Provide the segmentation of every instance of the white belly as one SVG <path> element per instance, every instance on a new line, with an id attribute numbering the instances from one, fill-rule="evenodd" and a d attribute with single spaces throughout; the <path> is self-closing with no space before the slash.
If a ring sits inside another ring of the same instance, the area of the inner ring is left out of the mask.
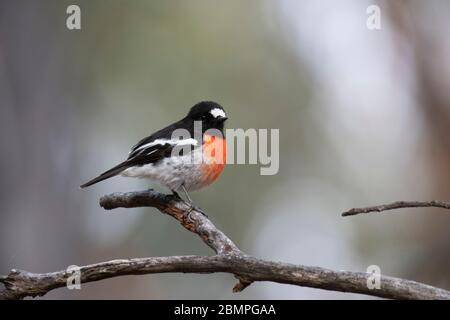
<path id="1" fill-rule="evenodd" d="M 195 150 L 191 153 L 185 156 L 171 157 L 166 158 L 160 161 L 156 164 L 150 164 L 128 168 L 121 173 L 121 175 L 127 177 L 146 178 L 156 181 L 172 190 L 178 190 L 183 183 L 187 190 L 197 190 L 205 186 L 202 179 L 202 157 L 201 148 Z"/>

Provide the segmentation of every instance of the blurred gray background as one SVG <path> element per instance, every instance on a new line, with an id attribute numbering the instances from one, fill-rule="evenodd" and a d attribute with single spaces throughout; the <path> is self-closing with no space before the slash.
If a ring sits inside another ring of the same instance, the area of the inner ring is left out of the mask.
<path id="1" fill-rule="evenodd" d="M 182 117 L 195 102 L 208 99 L 221 103 L 227 111 L 229 128 L 280 128 L 280 172 L 274 176 L 260 176 L 258 165 L 228 165 L 219 182 L 206 190 L 191 194 L 198 205 L 205 209 L 214 222 L 247 253 L 263 258 L 342 270 L 365 271 L 368 265 L 379 265 L 383 274 L 407 278 L 450 289 L 450 214 L 440 209 L 410 209 L 388 213 L 342 218 L 339 213 L 352 207 L 379 204 L 397 200 L 450 199 L 450 3 L 446 1 L 220 1 L 32 1 L 0 0 L 0 218 L 0 274 L 5 274 L 12 268 L 46 272 L 118 258 L 212 253 L 206 246 L 171 219 L 151 208 L 105 211 L 98 206 L 98 198 L 108 192 L 137 190 L 157 186 L 149 182 L 117 177 L 82 191 L 77 186 L 122 160 L 135 141 Z M 255 283 L 241 294 L 231 294 L 234 277 L 222 274 L 198 275 L 166 274 L 124 277 L 83 285 L 81 290 L 56 289 L 43 298 L 173 299 L 178 298 L 294 299 L 367 298 L 363 296 L 267 283 Z M 81 7 L 82 30 L 70 32 L 66 27 L 66 6 L 76 3 Z M 382 29 L 377 31 L 366 28 L 367 6 L 374 3 L 380 6 Z"/>

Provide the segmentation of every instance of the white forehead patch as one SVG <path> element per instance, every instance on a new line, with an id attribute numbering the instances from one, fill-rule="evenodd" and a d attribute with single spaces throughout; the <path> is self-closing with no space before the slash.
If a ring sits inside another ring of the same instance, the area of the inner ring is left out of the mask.
<path id="1" fill-rule="evenodd" d="M 218 118 L 220 117 L 224 118 L 226 117 L 225 113 L 222 109 L 218 108 L 215 108 L 211 110 L 210 113 L 214 118 Z"/>

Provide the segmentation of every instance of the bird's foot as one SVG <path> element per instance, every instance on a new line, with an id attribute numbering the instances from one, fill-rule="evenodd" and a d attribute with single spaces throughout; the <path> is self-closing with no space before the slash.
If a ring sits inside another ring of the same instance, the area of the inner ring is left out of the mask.
<path id="1" fill-rule="evenodd" d="M 182 200 L 182 199 L 178 193 L 174 190 L 170 190 L 172 191 L 172 194 L 176 199 L 181 200 Z"/>
<path id="2" fill-rule="evenodd" d="M 188 211 L 187 209 L 184 214 L 185 218 L 187 216 L 190 221 L 193 221 L 191 214 L 194 210 L 200 213 L 206 217 L 208 218 L 208 217 L 200 207 L 195 206 L 187 191 L 186 187 L 182 183 L 181 188 L 185 195 L 187 200 L 183 200 L 176 192 L 177 191 L 172 190 L 172 191 L 177 197 L 185 202 L 189 206 Z"/>
<path id="3" fill-rule="evenodd" d="M 196 206 L 192 203 L 187 203 L 189 206 L 189 208 L 185 211 L 184 216 L 187 217 L 190 221 L 194 222 L 194 220 L 191 215 L 193 211 L 196 211 L 200 213 L 207 218 L 208 218 L 207 214 L 199 207 Z"/>

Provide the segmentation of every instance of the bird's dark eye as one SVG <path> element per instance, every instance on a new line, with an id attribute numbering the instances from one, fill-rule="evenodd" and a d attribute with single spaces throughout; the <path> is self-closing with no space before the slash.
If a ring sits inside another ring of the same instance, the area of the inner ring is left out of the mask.
<path id="1" fill-rule="evenodd" d="M 201 120 L 206 120 L 206 116 L 204 114 L 202 117 L 201 115 Z"/>

